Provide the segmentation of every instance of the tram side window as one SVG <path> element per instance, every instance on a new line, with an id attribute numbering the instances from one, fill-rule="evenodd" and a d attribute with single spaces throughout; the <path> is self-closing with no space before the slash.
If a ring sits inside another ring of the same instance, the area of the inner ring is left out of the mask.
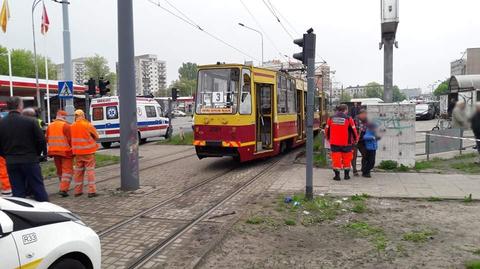
<path id="1" fill-rule="evenodd" d="M 277 81 L 277 107 L 278 113 L 287 113 L 287 79 L 283 76 L 279 76 L 278 80 Z"/>
<path id="2" fill-rule="evenodd" d="M 242 69 L 242 79 L 243 77 L 242 83 L 240 101 L 240 106 L 239 110 L 240 114 L 251 114 L 252 110 L 251 100 L 252 102 L 251 93 L 251 77 L 250 70 L 246 69 Z"/>
<path id="3" fill-rule="evenodd" d="M 287 101 L 288 113 L 291 114 L 295 114 L 296 112 L 296 91 L 295 84 L 294 80 L 288 80 L 288 84 Z"/>
<path id="4" fill-rule="evenodd" d="M 314 108 L 315 110 L 313 111 L 318 112 L 320 111 L 320 97 L 316 96 L 315 95 L 314 101 L 315 99 L 314 104 Z"/>

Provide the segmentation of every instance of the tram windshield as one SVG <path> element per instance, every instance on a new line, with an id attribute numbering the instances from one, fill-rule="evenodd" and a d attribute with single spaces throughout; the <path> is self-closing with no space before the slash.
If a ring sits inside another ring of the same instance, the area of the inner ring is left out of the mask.
<path id="1" fill-rule="evenodd" d="M 230 69 L 218 69 L 200 70 L 198 77 L 196 112 L 198 114 L 235 114 L 237 111 L 237 98 L 239 90 L 239 74 L 240 70 L 236 68 L 232 68 Z"/>

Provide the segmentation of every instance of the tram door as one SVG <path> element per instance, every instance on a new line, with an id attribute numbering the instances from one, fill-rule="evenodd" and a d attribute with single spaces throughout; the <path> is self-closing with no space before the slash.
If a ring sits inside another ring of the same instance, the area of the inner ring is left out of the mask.
<path id="1" fill-rule="evenodd" d="M 302 101 L 303 95 L 301 90 L 297 90 L 297 96 L 296 100 L 297 104 L 296 103 L 297 113 L 297 131 L 298 137 L 297 135 L 297 140 L 301 140 L 303 138 L 304 118 L 303 112 L 304 110 L 304 105 Z"/>
<path id="2" fill-rule="evenodd" d="M 272 137 L 272 119 L 273 117 L 272 100 L 273 85 L 267 84 L 255 84 L 256 100 L 256 151 L 258 152 L 266 150 L 269 150 L 273 148 Z"/>

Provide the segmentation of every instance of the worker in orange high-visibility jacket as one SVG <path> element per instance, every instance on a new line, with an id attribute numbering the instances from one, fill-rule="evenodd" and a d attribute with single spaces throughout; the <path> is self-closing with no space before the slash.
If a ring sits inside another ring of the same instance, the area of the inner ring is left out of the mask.
<path id="1" fill-rule="evenodd" d="M 344 169 L 344 179 L 347 180 L 351 178 L 349 174 L 351 167 L 351 163 L 353 156 L 353 147 L 358 141 L 358 134 L 353 119 L 347 115 L 348 109 L 346 105 L 342 104 L 337 109 L 337 113 L 328 119 L 325 131 L 326 137 L 329 141 L 331 148 L 332 167 L 335 174 L 334 180 L 340 180 L 340 171 Z"/>
<path id="2" fill-rule="evenodd" d="M 59 195 L 62 197 L 67 197 L 73 175 L 73 156 L 71 146 L 71 129 L 70 125 L 66 120 L 67 113 L 62 110 L 57 110 L 56 119 L 49 125 L 46 131 L 46 137 L 48 148 L 48 156 L 53 157 L 60 183 L 59 190 Z"/>
<path id="3" fill-rule="evenodd" d="M 8 175 L 7 170 L 6 162 L 4 158 L 2 157 L 0 157 L 0 176 L 1 194 L 4 196 L 10 196 L 12 195 L 12 191 Z"/>
<path id="4" fill-rule="evenodd" d="M 89 121 L 85 119 L 85 113 L 81 110 L 75 110 L 75 122 L 71 125 L 72 147 L 72 151 L 75 158 L 74 179 L 75 184 L 74 191 L 75 198 L 83 194 L 83 186 L 84 178 L 86 178 L 88 182 L 88 196 L 89 198 L 97 196 L 96 192 L 95 177 L 95 153 L 98 148 L 97 142 L 98 138 L 98 134 L 95 128 Z"/>

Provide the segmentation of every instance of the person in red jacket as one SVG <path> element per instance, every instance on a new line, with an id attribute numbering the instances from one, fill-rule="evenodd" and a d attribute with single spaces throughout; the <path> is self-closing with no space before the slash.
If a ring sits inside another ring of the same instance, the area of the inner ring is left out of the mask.
<path id="1" fill-rule="evenodd" d="M 332 167 L 335 174 L 334 180 L 341 180 L 339 171 L 344 170 L 344 179 L 347 180 L 351 178 L 349 174 L 351 167 L 351 163 L 353 156 L 353 147 L 358 141 L 358 134 L 353 119 L 347 115 L 348 109 L 347 105 L 343 104 L 338 106 L 336 114 L 328 119 L 325 131 L 327 140 L 329 141 L 331 148 Z"/>

